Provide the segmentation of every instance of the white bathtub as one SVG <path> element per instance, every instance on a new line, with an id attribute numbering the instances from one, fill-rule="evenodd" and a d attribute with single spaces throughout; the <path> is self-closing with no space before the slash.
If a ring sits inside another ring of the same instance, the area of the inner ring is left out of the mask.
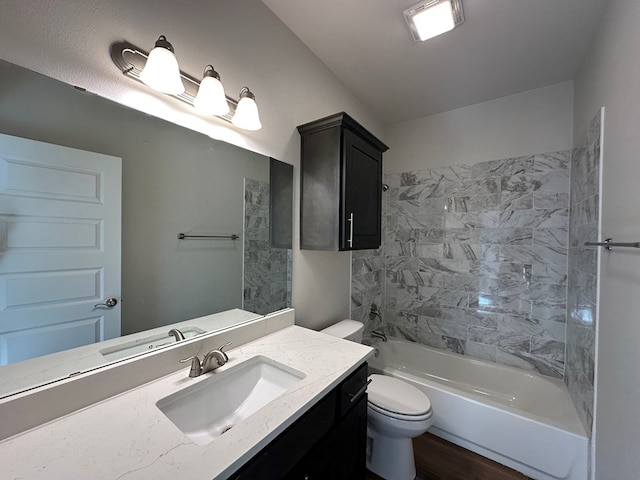
<path id="1" fill-rule="evenodd" d="M 370 360 L 370 370 L 406 380 L 427 394 L 431 400 L 434 412 L 434 422 L 429 432 L 516 470 L 536 480 L 587 480 L 588 440 L 565 386 L 562 381 L 517 369 L 431 348 L 389 337 L 388 342 L 377 342 L 378 356 Z"/>

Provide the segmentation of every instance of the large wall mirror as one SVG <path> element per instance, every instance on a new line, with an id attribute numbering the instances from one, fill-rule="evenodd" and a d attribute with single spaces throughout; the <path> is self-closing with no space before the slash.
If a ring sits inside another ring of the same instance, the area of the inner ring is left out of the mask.
<path id="1" fill-rule="evenodd" d="M 15 65 L 0 60 L 0 302 L 0 397 L 177 341 L 180 335 L 169 331 L 175 325 L 186 338 L 247 321 L 291 305 L 291 238 L 292 166 L 211 138 L 112 102 Z M 108 195 L 112 185 L 121 199 L 119 224 L 109 228 L 108 214 L 91 213 L 85 218 L 77 211 L 85 196 L 91 197 L 90 209 L 103 202 L 101 195 Z M 93 250 L 101 250 L 114 230 L 120 236 L 116 257 L 94 261 Z M 86 158 L 91 161 L 121 164 L 113 182 Z M 121 286 L 112 288 L 105 274 L 118 261 L 121 266 Z M 57 320 L 54 311 L 62 305 L 74 309 L 75 321 Z M 43 159 L 28 156 L 43 149 L 56 165 L 42 166 Z M 87 263 L 80 266 L 65 263 L 73 252 Z M 106 319 L 112 311 L 120 314 L 115 327 Z M 70 149 L 48 150 L 48 144 Z M 75 312 L 80 306 L 88 308 L 84 314 Z M 57 366 L 50 358 L 63 359 Z M 118 303 L 108 307 L 109 297 Z M 34 355 L 50 355 L 40 360 Z"/>

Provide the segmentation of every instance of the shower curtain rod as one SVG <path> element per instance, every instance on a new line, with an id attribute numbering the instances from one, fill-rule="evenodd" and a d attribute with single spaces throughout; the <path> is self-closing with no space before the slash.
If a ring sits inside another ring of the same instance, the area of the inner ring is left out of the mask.
<path id="1" fill-rule="evenodd" d="M 613 242 L 613 239 L 609 238 L 601 242 L 585 242 L 584 246 L 597 246 L 604 247 L 607 251 L 611 251 L 615 247 L 640 248 L 640 242 Z"/>

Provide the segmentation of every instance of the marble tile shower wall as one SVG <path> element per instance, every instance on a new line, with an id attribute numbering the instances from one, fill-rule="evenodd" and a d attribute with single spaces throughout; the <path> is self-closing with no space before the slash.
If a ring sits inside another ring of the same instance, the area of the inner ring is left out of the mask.
<path id="1" fill-rule="evenodd" d="M 269 183 L 249 179 L 245 179 L 245 203 L 244 250 L 243 309 L 263 315 L 286 307 L 291 305 L 291 286 L 290 267 L 292 255 L 291 249 L 276 249 L 271 247 L 269 237 Z"/>
<path id="2" fill-rule="evenodd" d="M 567 345 L 565 381 L 586 431 L 591 434 L 592 429 L 593 413 L 596 315 L 597 311 L 597 270 L 599 249 L 591 247 L 584 247 L 584 242 L 590 241 L 597 242 L 599 237 L 599 191 L 602 112 L 600 112 L 591 123 L 581 142 L 574 148 L 571 166 L 571 189 L 569 235 L 567 325 Z"/>
<path id="3" fill-rule="evenodd" d="M 532 370 L 555 377 L 563 377 L 565 358 L 566 302 L 570 150 L 490 161 L 480 163 L 387 175 L 384 180 L 392 187 L 385 194 L 384 266 L 385 275 L 383 316 L 388 333 L 428 345 L 487 360 Z"/>
<path id="4" fill-rule="evenodd" d="M 365 343 L 370 343 L 370 334 L 372 330 L 383 330 L 383 318 L 381 314 L 384 310 L 384 294 L 383 290 L 384 268 L 383 246 L 379 249 L 352 251 L 351 301 L 351 309 L 350 318 L 361 322 L 365 324 L 364 335 Z M 371 305 L 377 305 L 380 315 L 370 315 Z"/>

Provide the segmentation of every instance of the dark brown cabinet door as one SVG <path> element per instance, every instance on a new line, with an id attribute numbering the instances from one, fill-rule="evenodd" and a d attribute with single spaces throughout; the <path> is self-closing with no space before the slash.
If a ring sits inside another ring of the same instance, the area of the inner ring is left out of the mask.
<path id="1" fill-rule="evenodd" d="M 381 203 L 382 169 L 382 153 L 346 129 L 344 135 L 344 152 L 343 209 L 341 214 L 344 232 L 340 246 L 342 250 L 364 249 L 379 248 L 381 240 Z"/>
<path id="2" fill-rule="evenodd" d="M 366 438 L 367 416 L 367 404 L 366 395 L 359 400 L 351 411 L 345 416 L 341 422 L 314 450 L 310 452 L 290 474 L 286 476 L 284 480 L 364 480 L 366 473 Z"/>

